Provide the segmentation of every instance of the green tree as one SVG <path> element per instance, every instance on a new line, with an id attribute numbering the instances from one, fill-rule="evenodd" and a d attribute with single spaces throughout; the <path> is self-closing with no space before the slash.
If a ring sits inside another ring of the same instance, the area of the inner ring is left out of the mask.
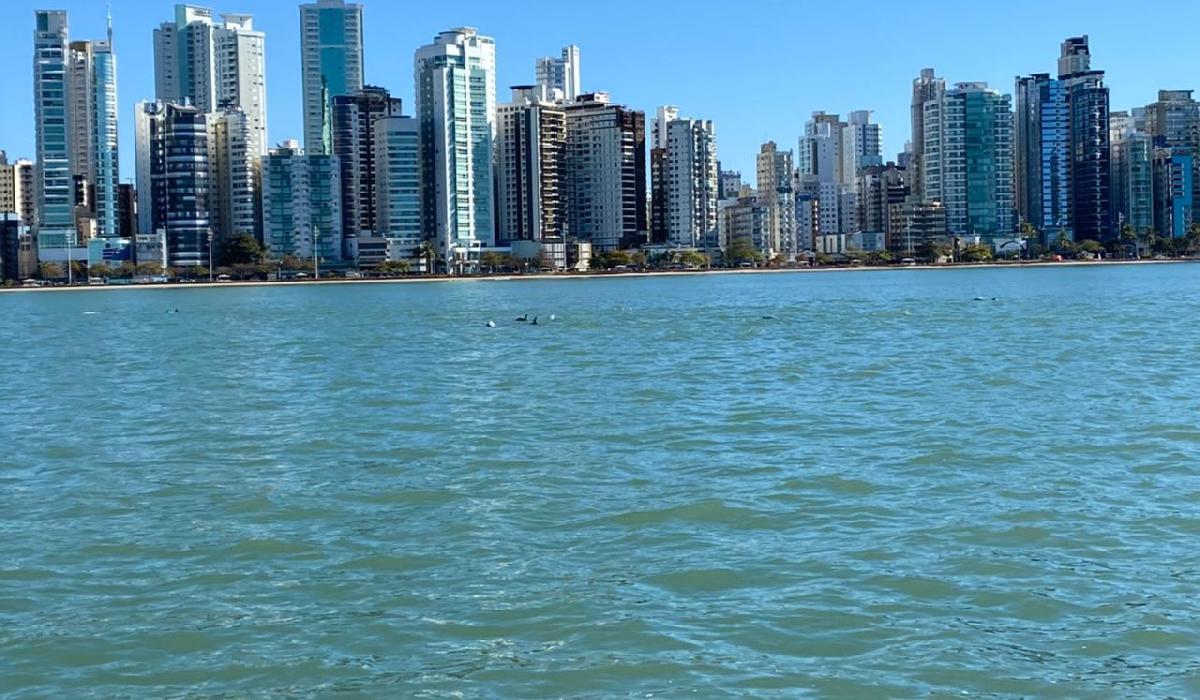
<path id="1" fill-rule="evenodd" d="M 894 261 L 894 257 L 891 252 L 883 250 L 885 251 L 873 251 L 868 255 L 867 262 L 872 265 L 879 266 L 888 265 Z"/>
<path id="2" fill-rule="evenodd" d="M 242 234 L 225 241 L 220 249 L 220 259 L 224 265 L 231 266 L 239 264 L 257 264 L 262 261 L 266 252 L 264 246 L 251 234 Z"/>
<path id="3" fill-rule="evenodd" d="M 163 272 L 161 264 L 149 261 L 144 261 L 136 265 L 136 274 L 144 276 L 154 276 L 161 275 Z"/>
<path id="4" fill-rule="evenodd" d="M 1084 253 L 1095 256 L 1102 255 L 1106 250 L 1104 246 L 1096 240 L 1090 239 L 1085 239 L 1075 246 L 1078 253 Z"/>
<path id="5" fill-rule="evenodd" d="M 834 260 L 832 256 L 828 254 L 824 253 L 818 253 L 815 258 L 815 262 L 817 266 L 826 266 L 834 264 Z"/>
<path id="6" fill-rule="evenodd" d="M 962 259 L 967 262 L 971 262 L 978 263 L 991 261 L 993 257 L 992 249 L 988 246 L 980 244 L 972 244 L 963 249 L 962 254 Z"/>
<path id="7" fill-rule="evenodd" d="M 744 263 L 750 263 L 756 265 L 761 264 L 764 259 L 763 254 L 752 246 L 748 240 L 742 239 L 738 239 L 733 242 L 729 250 L 729 260 L 736 265 L 740 265 Z"/>
<path id="8" fill-rule="evenodd" d="M 75 280 L 78 281 L 82 279 L 85 280 L 88 274 L 88 266 L 85 261 L 75 260 L 70 263 L 71 272 Z"/>
<path id="9" fill-rule="evenodd" d="M 927 241 L 920 246 L 917 252 L 919 257 L 931 263 L 938 263 L 941 259 L 951 256 L 952 248 L 950 245 L 933 241 Z"/>
<path id="10" fill-rule="evenodd" d="M 209 275 L 209 270 L 206 266 L 195 266 L 187 268 L 184 268 L 186 276 L 190 279 L 206 279 Z"/>
<path id="11" fill-rule="evenodd" d="M 482 254 L 480 262 L 482 268 L 484 268 L 490 273 L 494 274 L 498 268 L 502 266 L 504 262 L 503 255 L 494 251 L 490 251 Z"/>
<path id="12" fill-rule="evenodd" d="M 304 260 L 294 255 L 284 255 L 280 262 L 281 269 L 291 271 L 303 271 L 311 268 L 312 264 L 310 260 Z"/>
<path id="13" fill-rule="evenodd" d="M 58 279 L 65 276 L 64 268 L 60 264 L 53 262 L 41 262 L 38 267 L 38 273 L 40 278 L 45 280 L 50 279 Z"/>
<path id="14" fill-rule="evenodd" d="M 89 277 L 105 279 L 116 276 L 114 270 L 104 263 L 100 263 L 89 267 L 88 273 Z"/>
<path id="15" fill-rule="evenodd" d="M 709 264 L 709 259 L 707 255 L 695 250 L 687 250 L 680 253 L 680 261 L 684 266 L 692 268 L 706 268 Z"/>
<path id="16" fill-rule="evenodd" d="M 385 260 L 375 267 L 375 273 L 387 277 L 393 277 L 407 274 L 411 269 L 411 265 L 408 261 L 404 260 L 395 261 L 391 260 Z"/>

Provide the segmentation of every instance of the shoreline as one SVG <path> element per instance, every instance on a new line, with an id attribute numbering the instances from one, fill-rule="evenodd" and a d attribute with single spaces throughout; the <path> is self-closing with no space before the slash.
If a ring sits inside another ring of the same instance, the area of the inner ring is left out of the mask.
<path id="1" fill-rule="evenodd" d="M 621 279 L 648 277 L 686 277 L 691 276 L 835 273 L 850 272 L 942 271 L 1066 267 L 1107 267 L 1145 265 L 1162 265 L 1200 263 L 1194 259 L 1169 259 L 1161 260 L 1065 261 L 1060 262 L 1040 261 L 1009 263 L 953 264 L 905 266 L 855 266 L 833 267 L 690 270 L 670 270 L 614 272 L 554 273 L 530 275 L 509 274 L 481 275 L 464 277 L 446 276 L 412 277 L 377 279 L 336 279 L 321 280 L 198 282 L 155 284 L 51 286 L 45 287 L 0 287 L 0 293 L 74 292 L 203 289 L 231 289 L 265 287 L 368 285 L 482 282 L 516 282 Z"/>

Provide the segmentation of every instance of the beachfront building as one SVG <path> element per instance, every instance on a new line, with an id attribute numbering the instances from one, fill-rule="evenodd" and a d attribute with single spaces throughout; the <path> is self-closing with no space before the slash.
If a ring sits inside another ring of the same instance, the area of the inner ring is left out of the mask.
<path id="1" fill-rule="evenodd" d="M 925 202 L 941 202 L 944 208 L 948 232 L 955 236 L 988 238 L 1008 236 L 1015 228 L 1014 190 L 1012 144 L 1013 122 L 1010 96 L 989 88 L 985 82 L 959 83 L 925 105 L 924 165 L 922 173 Z"/>
<path id="2" fill-rule="evenodd" d="M 780 150 L 774 142 L 762 144 L 757 159 L 757 199 L 766 209 L 767 214 L 768 248 L 772 255 L 781 254 L 793 261 L 800 250 L 796 234 L 793 152 Z"/>
<path id="3" fill-rule="evenodd" d="M 379 231 L 378 210 L 377 153 L 375 122 L 381 119 L 402 114 L 402 102 L 381 87 L 367 86 L 355 94 L 334 96 L 332 104 L 333 155 L 337 156 L 340 169 L 342 228 L 344 238 L 348 241 L 358 237 L 374 237 Z"/>
<path id="4" fill-rule="evenodd" d="M 63 11 L 36 11 L 35 16 L 33 86 L 33 97 L 35 116 L 36 156 L 35 184 L 37 195 L 35 231 L 40 255 L 65 254 L 78 244 L 75 225 L 75 192 L 72 165 L 72 145 L 70 140 L 68 73 L 68 31 L 67 14 Z"/>
<path id="5" fill-rule="evenodd" d="M 390 115 L 377 118 L 373 123 L 375 146 L 376 183 L 375 187 L 377 220 L 375 235 L 388 239 L 394 258 L 413 258 L 422 238 L 422 205 L 420 183 L 420 133 L 418 120 L 408 116 Z"/>
<path id="6" fill-rule="evenodd" d="M 654 190 L 662 204 L 660 216 L 665 227 L 665 242 L 676 247 L 716 250 L 721 247 L 718 239 L 719 167 L 717 156 L 715 130 L 712 121 L 680 117 L 676 108 L 663 107 L 654 123 L 654 136 L 660 161 L 653 171 L 661 177 L 654 185 Z"/>
<path id="7" fill-rule="evenodd" d="M 479 34 L 476 29 L 464 27 L 441 32 L 431 44 L 418 48 L 415 56 L 416 112 L 421 132 L 424 237 L 434 241 L 444 259 L 453 267 L 477 265 L 477 256 L 482 248 L 494 246 L 496 241 L 494 204 L 493 149 L 496 129 L 495 43 L 492 38 Z"/>
<path id="8" fill-rule="evenodd" d="M 212 259 L 215 196 L 212 179 L 213 157 L 209 115 L 195 107 L 155 101 L 139 103 L 135 128 L 140 216 L 138 225 L 144 235 L 162 231 L 168 265 L 176 267 L 207 267 Z"/>
<path id="9" fill-rule="evenodd" d="M 541 99 L 541 89 L 533 86 L 518 86 L 513 88 L 512 101 L 497 108 L 496 177 L 498 237 L 501 245 L 509 245 L 514 241 L 539 241 L 550 238 L 560 238 L 565 235 L 566 219 L 562 182 L 565 171 L 566 141 L 566 112 L 560 103 Z"/>
<path id="10" fill-rule="evenodd" d="M 270 151 L 263 164 L 263 214 L 264 230 L 263 241 L 269 258 L 279 260 L 286 256 L 330 262 L 340 261 L 343 255 L 340 172 L 336 157 L 324 154 L 305 154 L 297 141 L 288 141 Z"/>
<path id="11" fill-rule="evenodd" d="M 596 254 L 644 244 L 647 240 L 645 113 L 612 103 L 608 93 L 588 93 L 565 107 L 567 140 L 565 189 L 567 228 L 570 237 L 590 242 Z"/>

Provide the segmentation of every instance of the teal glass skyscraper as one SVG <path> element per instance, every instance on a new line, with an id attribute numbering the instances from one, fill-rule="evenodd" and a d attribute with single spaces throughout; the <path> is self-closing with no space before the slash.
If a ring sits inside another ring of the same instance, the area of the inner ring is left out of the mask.
<path id="1" fill-rule="evenodd" d="M 33 83 L 37 161 L 35 183 L 39 214 L 37 224 L 39 249 L 61 249 L 77 244 L 74 224 L 74 193 L 71 163 L 71 127 L 69 123 L 67 71 L 68 33 L 67 15 L 65 11 L 36 11 L 35 16 Z"/>
<path id="2" fill-rule="evenodd" d="M 301 49 L 305 150 L 309 155 L 330 154 L 332 147 L 331 105 L 333 97 L 356 94 L 364 87 L 362 44 L 362 5 L 336 0 L 319 0 L 301 6 Z"/>

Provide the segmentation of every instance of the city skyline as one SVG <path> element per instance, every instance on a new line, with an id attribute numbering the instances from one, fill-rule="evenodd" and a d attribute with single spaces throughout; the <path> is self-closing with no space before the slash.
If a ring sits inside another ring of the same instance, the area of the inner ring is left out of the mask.
<path id="1" fill-rule="evenodd" d="M 764 14 L 744 19 L 705 5 L 697 17 L 681 20 L 691 32 L 653 33 L 668 17 L 642 7 L 634 25 L 625 13 L 586 8 L 575 13 L 547 3 L 531 8 L 520 21 L 492 6 L 471 2 L 452 12 L 441 8 L 400 8 L 367 0 L 364 4 L 365 83 L 385 88 L 403 100 L 408 114 L 413 103 L 412 54 L 441 31 L 458 25 L 474 26 L 497 42 L 497 91 L 502 102 L 510 85 L 535 83 L 537 58 L 558 56 L 562 46 L 574 44 L 582 49 L 583 89 L 609 91 L 615 101 L 652 114 L 660 104 L 677 105 L 687 115 L 714 122 L 722 164 L 752 182 L 759 146 L 773 140 L 783 149 L 793 148 L 812 112 L 821 110 L 845 116 L 855 110 L 870 110 L 883 129 L 883 157 L 892 160 L 908 138 L 911 81 L 923 67 L 932 67 L 949 82 L 985 81 L 1005 94 L 1013 93 L 1016 76 L 1051 71 L 1064 36 L 1089 34 L 1096 64 L 1106 71 L 1114 111 L 1152 103 L 1158 90 L 1198 88 L 1200 50 L 1149 41 L 1150 21 L 1097 11 L 1073 12 L 1083 6 L 1039 7 L 1039 22 L 1031 23 L 1020 7 L 963 9 L 939 2 L 912 3 L 903 10 L 881 7 L 867 23 L 849 24 L 840 39 L 797 30 L 804 43 L 763 40 L 754 33 Z M 269 146 L 290 138 L 303 140 L 299 3 L 282 4 L 255 0 L 230 4 L 196 3 L 219 14 L 253 14 L 256 30 L 266 34 Z M 134 180 L 133 116 L 136 103 L 154 97 L 153 28 L 173 18 L 175 2 L 118 0 L 112 3 L 116 52 L 120 62 L 119 104 L 122 182 Z M 106 33 L 103 3 L 66 2 L 51 4 L 21 1 L 4 10 L 13 19 L 0 25 L 0 43 L 11 60 L 26 64 L 32 43 L 30 28 L 34 9 L 65 9 L 69 14 L 71 39 L 103 39 Z M 32 106 L 6 111 L 0 118 L 9 158 L 34 157 Z M 773 9 L 784 23 L 843 22 L 835 12 L 822 8 L 800 9 L 781 5 Z M 937 41 L 896 43 L 895 38 L 926 13 L 941 19 L 924 28 Z M 32 93 L 28 70 L 7 71 L 0 83 L 11 95 Z M 991 29 L 968 38 L 965 31 L 946 37 L 943 28 L 986 25 Z M 1176 19 L 1200 21 L 1200 8 L 1180 7 Z M 761 61 L 749 58 L 744 46 L 757 47 Z M 791 70 L 761 70 L 762 65 L 789 66 Z M 741 85 L 744 95 L 719 87 Z"/>

